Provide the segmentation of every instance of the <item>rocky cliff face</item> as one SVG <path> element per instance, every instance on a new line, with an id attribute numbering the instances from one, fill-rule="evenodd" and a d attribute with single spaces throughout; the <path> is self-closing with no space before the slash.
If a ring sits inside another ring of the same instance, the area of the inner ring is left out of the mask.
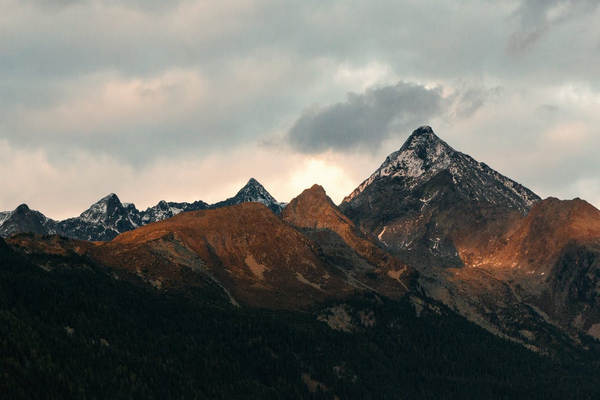
<path id="1" fill-rule="evenodd" d="M 416 262 L 448 267 L 457 267 L 463 265 L 457 246 L 459 242 L 484 243 L 506 229 L 507 224 L 526 213 L 539 197 L 529 190 L 470 157 L 455 150 L 435 135 L 430 127 L 422 127 L 414 131 L 400 150 L 390 155 L 378 169 L 342 202 L 340 209 L 364 230 L 374 235 L 393 252 L 410 257 Z"/>

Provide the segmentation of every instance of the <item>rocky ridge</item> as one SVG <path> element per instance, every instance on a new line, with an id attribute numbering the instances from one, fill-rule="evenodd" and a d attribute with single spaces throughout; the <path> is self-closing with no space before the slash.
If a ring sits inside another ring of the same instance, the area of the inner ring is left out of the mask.
<path id="1" fill-rule="evenodd" d="M 218 208 L 248 202 L 255 202 L 262 203 L 276 213 L 280 213 L 284 205 L 276 201 L 259 182 L 252 177 L 245 186 L 233 197 L 221 202 L 211 205 L 199 200 L 191 203 L 183 202 L 169 202 L 162 200 L 157 204 L 144 210 L 138 210 L 132 203 L 122 203 L 116 194 L 112 193 L 99 200 L 78 216 L 60 221 L 55 221 L 45 217 L 41 212 L 30 210 L 25 204 L 20 206 L 14 211 L 0 213 L 0 236 L 7 237 L 13 234 L 29 232 L 39 234 L 58 234 L 81 240 L 102 241 L 111 240 L 121 233 L 135 229 L 141 226 L 170 218 L 182 212 L 193 211 L 211 208 Z"/>

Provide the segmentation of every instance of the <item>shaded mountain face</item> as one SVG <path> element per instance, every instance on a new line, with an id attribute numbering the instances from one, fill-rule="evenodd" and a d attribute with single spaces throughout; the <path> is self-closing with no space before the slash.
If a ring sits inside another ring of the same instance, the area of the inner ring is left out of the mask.
<path id="1" fill-rule="evenodd" d="M 78 217 L 72 218 L 59 222 L 59 227 L 58 231 L 63 235 L 83 240 L 96 240 L 103 241 L 110 240 L 117 236 L 119 233 L 133 229 L 140 225 L 139 211 L 132 205 L 123 205 L 116 194 L 110 194 L 95 203 Z"/>
<path id="2" fill-rule="evenodd" d="M 58 227 L 58 232 L 63 235 L 81 240 L 102 241 L 109 241 L 121 233 L 135 229 L 140 226 L 170 218 L 184 211 L 190 211 L 208 208 L 207 204 L 201 201 L 190 203 L 180 203 L 161 201 L 156 205 L 148 208 L 144 211 L 139 211 L 132 203 L 122 203 L 115 194 L 110 194 L 97 202 L 79 216 L 59 222 Z"/>
<path id="3" fill-rule="evenodd" d="M 250 202 L 255 202 L 263 204 L 277 214 L 281 213 L 284 206 L 284 204 L 276 201 L 274 197 L 255 179 L 251 178 L 244 187 L 238 191 L 236 195 L 223 201 L 211 205 L 210 208 L 216 208 Z"/>
<path id="4" fill-rule="evenodd" d="M 39 234 L 52 234 L 57 232 L 56 221 L 49 219 L 39 212 L 31 209 L 25 204 L 24 203 L 11 212 L 4 212 L 2 216 L 0 217 L 2 220 L 0 224 L 0 236 L 7 237 L 16 233 L 25 232 L 29 232 Z"/>
<path id="5" fill-rule="evenodd" d="M 457 246 L 462 243 L 483 243 L 505 230 L 507 224 L 527 213 L 539 197 L 526 188 L 468 156 L 455 150 L 437 136 L 430 127 L 421 127 L 414 131 L 400 150 L 389 155 L 381 166 L 342 202 L 340 209 L 362 229 L 376 236 L 390 251 L 410 257 L 414 261 L 438 266 L 455 267 L 463 265 Z"/>

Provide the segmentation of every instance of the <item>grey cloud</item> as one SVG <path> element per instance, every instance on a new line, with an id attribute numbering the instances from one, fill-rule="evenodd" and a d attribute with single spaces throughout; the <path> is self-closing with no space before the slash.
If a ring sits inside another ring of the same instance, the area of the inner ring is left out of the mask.
<path id="1" fill-rule="evenodd" d="M 405 82 L 400 82 L 394 86 L 381 87 L 367 90 L 364 94 L 349 93 L 345 102 L 323 107 L 315 107 L 305 112 L 295 123 L 290 130 L 289 135 L 290 144 L 299 151 L 308 152 L 318 152 L 330 149 L 341 150 L 346 150 L 358 147 L 376 148 L 393 130 L 398 129 L 402 130 L 417 125 L 421 125 L 440 112 L 443 106 L 443 100 L 439 89 L 428 89 L 422 86 Z"/>
<path id="2" fill-rule="evenodd" d="M 497 89 L 489 90 L 478 88 L 468 88 L 446 97 L 442 96 L 442 87 L 431 88 L 408 82 L 400 82 L 395 85 L 372 88 L 361 94 L 348 93 L 346 101 L 327 106 L 308 109 L 298 118 L 289 131 L 287 138 L 292 147 L 299 151 L 307 153 L 317 153 L 329 150 L 346 151 L 361 148 L 378 150 L 381 143 L 395 133 L 404 133 L 418 126 L 428 124 L 435 118 L 467 118 L 474 114 Z"/>
<path id="3" fill-rule="evenodd" d="M 507 48 L 509 52 L 516 53 L 524 51 L 534 45 L 546 34 L 551 30 L 568 21 L 586 14 L 592 14 L 600 4 L 600 0 L 523 0 L 513 15 L 519 22 L 519 28 L 510 35 Z"/>
<path id="4" fill-rule="evenodd" d="M 383 0 L 359 0 L 352 2 L 312 0 L 191 1 L 129 0 L 0 0 L 0 142 L 5 141 L 13 148 L 42 150 L 57 160 L 69 153 L 109 155 L 136 168 L 150 165 L 158 158 L 175 159 L 192 155 L 199 158 L 260 142 L 294 128 L 283 140 L 304 153 L 329 150 L 375 150 L 382 142 L 437 117 L 440 134 L 456 125 L 464 137 L 494 135 L 494 141 L 512 146 L 518 140 L 536 147 L 535 124 L 522 135 L 510 137 L 504 132 L 520 132 L 538 118 L 552 125 L 576 122 L 596 127 L 596 99 L 600 90 L 599 0 L 525 0 L 516 2 L 435 0 L 411 1 Z M 358 74 L 340 82 L 336 74 L 340 69 L 360 70 L 372 64 L 390 72 L 381 78 Z M 443 86 L 445 91 L 402 83 L 344 97 L 345 93 L 373 83 L 386 85 L 399 80 Z M 119 89 L 102 98 L 115 82 L 126 87 L 141 82 L 139 96 Z M 167 77 L 181 72 L 202 77 L 194 87 L 185 77 L 174 82 Z M 504 130 L 495 128 L 501 121 L 491 120 L 501 107 L 506 110 L 503 119 L 511 123 Z M 530 113 L 515 114 L 525 101 L 533 107 Z M 542 104 L 551 104 L 559 110 L 535 111 Z M 165 98 L 163 103 L 147 100 L 153 96 Z M 502 86 L 502 97 L 494 90 L 490 86 Z M 459 121 L 478 122 L 475 129 Z M 310 104 L 317 102 L 322 105 L 302 112 Z M 131 106 L 132 101 L 140 103 L 140 109 Z M 523 166 L 514 161 L 517 172 Z M 494 99 L 494 107 L 485 106 Z"/>
<path id="5" fill-rule="evenodd" d="M 136 9 L 147 12 L 154 12 L 172 8 L 184 0 L 172 0 L 168 1 L 156 0 L 23 0 L 23 3 L 35 5 L 35 6 L 48 11 L 59 11 L 70 6 L 85 6 L 96 3 L 102 5 L 114 5 Z"/>

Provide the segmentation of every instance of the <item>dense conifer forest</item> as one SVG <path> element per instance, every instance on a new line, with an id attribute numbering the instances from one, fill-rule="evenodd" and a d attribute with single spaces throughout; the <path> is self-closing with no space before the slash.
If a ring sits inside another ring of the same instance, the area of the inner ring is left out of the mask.
<path id="1" fill-rule="evenodd" d="M 46 398 L 51 399 L 161 399 L 170 398 L 193 399 L 280 398 L 357 399 L 524 398 L 531 399 L 600 398 L 600 376 L 597 358 L 591 356 L 545 357 L 491 335 L 441 306 L 438 313 L 424 308 L 418 315 L 410 301 L 393 301 L 373 296 L 357 296 L 344 303 L 356 322 L 361 311 L 371 313 L 375 322 L 372 326 L 356 323 L 352 332 L 336 331 L 316 318 L 317 308 L 311 312 L 272 311 L 231 306 L 216 289 L 184 293 L 160 291 L 115 278 L 106 270 L 79 256 L 37 256 L 18 254 L 0 242 L 0 391 L 6 399 Z M 48 265 L 47 271 L 37 265 Z M 321 309 L 335 304 L 322 304 Z"/>

